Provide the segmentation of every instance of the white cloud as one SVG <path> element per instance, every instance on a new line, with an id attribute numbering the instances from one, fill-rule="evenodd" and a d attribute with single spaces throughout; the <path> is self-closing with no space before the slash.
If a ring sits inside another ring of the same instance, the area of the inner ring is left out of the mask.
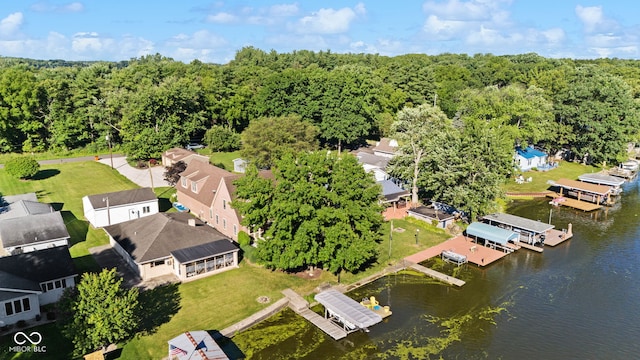
<path id="1" fill-rule="evenodd" d="M 444 3 L 435 1 L 428 1 L 423 4 L 423 10 L 428 14 L 434 14 L 444 18 L 453 20 L 474 21 L 488 20 L 495 16 L 504 17 L 504 11 L 501 7 L 503 3 L 508 4 L 512 1 L 506 0 L 472 0 L 468 1 L 450 0 L 446 0 Z"/>
<path id="2" fill-rule="evenodd" d="M 297 15 L 299 11 L 298 3 L 292 4 L 280 4 L 274 5 L 269 8 L 268 12 L 270 16 L 283 17 L 288 17 Z"/>
<path id="3" fill-rule="evenodd" d="M 224 48 L 228 45 L 228 41 L 222 37 L 206 30 L 200 30 L 190 34 L 181 33 L 173 37 L 161 45 L 162 52 L 177 60 L 188 62 L 196 58 L 202 61 L 207 61 L 220 60 L 210 58 L 211 55 Z"/>
<path id="4" fill-rule="evenodd" d="M 23 23 L 24 17 L 21 12 L 17 12 L 9 15 L 1 20 L 0 21 L 0 36 L 8 37 L 14 35 L 19 29 Z"/>
<path id="5" fill-rule="evenodd" d="M 80 2 L 74 2 L 58 5 L 52 4 L 47 1 L 40 1 L 42 2 L 35 3 L 30 6 L 30 10 L 37 12 L 80 12 L 84 10 L 84 5 Z"/>
<path id="6" fill-rule="evenodd" d="M 435 36 L 437 40 L 448 40 L 453 38 L 467 29 L 468 23 L 464 21 L 457 20 L 453 20 L 441 19 L 435 15 L 429 15 L 425 23 L 423 28 L 424 32 L 430 35 Z"/>
<path id="7" fill-rule="evenodd" d="M 352 22 L 357 18 L 358 14 L 362 14 L 365 10 L 363 5 L 360 2 L 356 7 L 355 11 L 350 8 L 344 8 L 337 10 L 330 8 L 323 8 L 313 13 L 298 20 L 293 30 L 299 33 L 312 34 L 334 34 L 343 33 L 348 31 Z"/>
<path id="8" fill-rule="evenodd" d="M 227 24 L 235 22 L 238 20 L 238 17 L 232 14 L 225 12 L 221 12 L 216 14 L 207 16 L 207 20 L 208 22 L 224 24 Z"/>
<path id="9" fill-rule="evenodd" d="M 601 6 L 585 7 L 577 5 L 575 11 L 577 16 L 584 26 L 584 30 L 588 33 L 597 32 L 606 32 L 613 31 L 619 28 L 619 24 L 614 20 L 607 18 L 604 14 Z"/>

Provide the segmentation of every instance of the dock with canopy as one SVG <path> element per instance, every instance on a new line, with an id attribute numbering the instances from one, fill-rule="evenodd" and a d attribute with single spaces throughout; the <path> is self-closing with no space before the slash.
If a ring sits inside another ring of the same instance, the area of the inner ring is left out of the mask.
<path id="1" fill-rule="evenodd" d="M 473 222 L 466 229 L 467 236 L 475 238 L 477 243 L 479 238 L 484 240 L 486 246 L 496 249 L 500 249 L 506 252 L 512 252 L 518 248 L 514 245 L 509 244 L 510 241 L 515 242 L 519 241 L 519 236 L 516 232 L 511 231 L 487 224 L 479 222 Z"/>
<path id="2" fill-rule="evenodd" d="M 376 324 L 382 321 L 382 317 L 370 309 L 366 308 L 356 301 L 334 289 L 329 289 L 318 294 L 314 297 L 317 302 L 324 306 L 325 310 L 325 318 L 329 319 L 341 325 L 344 331 L 348 333 L 359 330 L 367 330 L 367 328 Z"/>

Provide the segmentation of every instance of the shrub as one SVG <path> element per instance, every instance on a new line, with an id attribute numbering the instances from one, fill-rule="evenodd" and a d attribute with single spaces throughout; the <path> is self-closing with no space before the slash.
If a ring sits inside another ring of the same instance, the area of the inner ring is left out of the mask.
<path id="1" fill-rule="evenodd" d="M 223 126 L 215 125 L 206 132 L 204 139 L 207 144 L 212 151 L 234 151 L 240 149 L 240 135 L 232 130 Z"/>
<path id="2" fill-rule="evenodd" d="M 241 247 L 250 245 L 251 243 L 251 239 L 250 235 L 243 231 L 240 231 L 238 234 L 238 242 Z"/>
<path id="3" fill-rule="evenodd" d="M 7 161 L 5 165 L 5 169 L 10 176 L 21 179 L 27 179 L 32 177 L 37 174 L 40 168 L 39 163 L 32 157 L 15 157 Z"/>

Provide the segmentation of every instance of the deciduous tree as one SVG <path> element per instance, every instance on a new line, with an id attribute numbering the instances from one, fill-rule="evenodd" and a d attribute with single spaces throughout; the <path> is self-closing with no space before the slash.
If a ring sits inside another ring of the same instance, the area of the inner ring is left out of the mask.
<path id="1" fill-rule="evenodd" d="M 242 141 L 242 146 L 241 155 L 250 162 L 259 168 L 270 168 L 274 163 L 278 159 L 288 152 L 312 151 L 318 148 L 318 140 L 317 142 L 318 129 L 310 123 L 295 115 L 291 115 L 272 118 L 261 118 L 253 121 L 241 135 Z"/>
<path id="2" fill-rule="evenodd" d="M 66 293 L 73 298 L 64 300 L 60 303 L 72 307 L 68 309 L 62 309 L 64 313 L 73 314 L 70 322 L 66 323 L 63 331 L 73 340 L 76 354 L 80 355 L 103 347 L 111 343 L 115 343 L 131 336 L 138 325 L 138 292 L 137 288 L 124 289 L 122 285 L 122 279 L 118 277 L 114 269 L 108 270 L 104 269 L 99 273 L 84 273 L 75 292 Z"/>
<path id="3" fill-rule="evenodd" d="M 333 272 L 356 270 L 375 257 L 380 228 L 382 221 L 381 208 L 378 203 L 380 189 L 371 176 L 365 173 L 355 157 L 349 154 L 338 155 L 324 152 L 298 153 L 298 157 L 288 153 L 274 165 L 275 182 L 259 182 L 257 171 L 250 172 L 246 178 L 237 182 L 238 198 L 234 205 L 245 218 L 245 225 L 267 228 L 263 240 L 258 242 L 258 256 L 268 267 L 289 270 L 303 269 L 309 267 L 321 266 Z"/>

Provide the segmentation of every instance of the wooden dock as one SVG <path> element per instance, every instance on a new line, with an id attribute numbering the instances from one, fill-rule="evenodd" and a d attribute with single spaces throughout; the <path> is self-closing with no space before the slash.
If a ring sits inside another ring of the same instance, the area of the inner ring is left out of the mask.
<path id="1" fill-rule="evenodd" d="M 330 320 L 323 317 L 309 309 L 309 303 L 300 295 L 291 289 L 284 289 L 282 292 L 289 301 L 289 306 L 293 311 L 302 316 L 334 339 L 337 340 L 341 339 L 347 336 L 347 332 Z"/>
<path id="2" fill-rule="evenodd" d="M 567 232 L 555 229 L 549 230 L 545 238 L 544 245 L 555 246 L 569 239 L 573 236 L 572 231 L 572 226 L 570 223 Z"/>
<path id="3" fill-rule="evenodd" d="M 597 204 L 592 203 L 578 200 L 565 197 L 558 193 L 552 192 L 547 194 L 547 198 L 548 197 L 555 199 L 556 198 L 563 197 L 562 201 L 556 204 L 560 206 L 565 206 L 577 209 L 584 211 L 591 211 L 596 210 L 602 208 L 602 206 Z"/>
<path id="4" fill-rule="evenodd" d="M 423 273 L 431 277 L 452 285 L 455 285 L 459 287 L 463 286 L 465 283 L 465 281 L 446 275 L 418 264 L 412 263 L 407 266 L 407 267 Z"/>
<path id="5" fill-rule="evenodd" d="M 334 339 L 337 340 L 347 337 L 347 332 L 338 326 L 330 320 L 323 317 L 308 308 L 296 313 L 302 316 Z"/>
<path id="6" fill-rule="evenodd" d="M 538 252 L 543 252 L 543 248 L 538 246 L 535 246 L 521 241 L 518 243 L 520 247 L 530 250 Z"/>
<path id="7" fill-rule="evenodd" d="M 448 250 L 467 257 L 467 261 L 479 266 L 486 266 L 509 254 L 503 251 L 492 249 L 473 242 L 471 238 L 466 237 L 462 235 L 459 235 L 435 246 L 429 248 L 405 258 L 405 261 L 412 263 L 419 263 L 436 256 L 440 256 L 443 250 Z"/>

